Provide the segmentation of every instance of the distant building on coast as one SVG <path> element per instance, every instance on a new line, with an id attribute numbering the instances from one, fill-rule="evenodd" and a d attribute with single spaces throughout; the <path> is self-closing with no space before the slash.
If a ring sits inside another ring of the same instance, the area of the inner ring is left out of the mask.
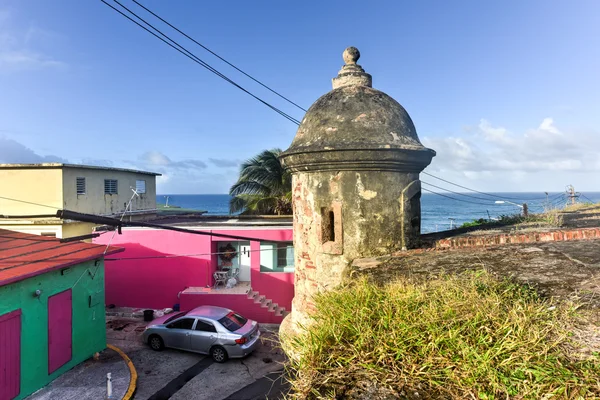
<path id="1" fill-rule="evenodd" d="M 157 212 L 156 195 L 156 179 L 157 173 L 127 169 L 56 163 L 43 163 L 41 164 L 0 164 L 0 215 L 16 216 L 13 218 L 0 218 L 0 228 L 27 233 L 64 238 L 91 233 L 94 224 L 74 221 L 64 221 L 55 217 L 35 218 L 28 217 L 34 215 L 50 215 L 56 213 L 57 209 L 66 209 L 77 212 L 108 216 L 122 216 L 135 190 L 139 196 L 134 196 L 125 215 L 128 220 L 142 220 L 154 218 Z"/>

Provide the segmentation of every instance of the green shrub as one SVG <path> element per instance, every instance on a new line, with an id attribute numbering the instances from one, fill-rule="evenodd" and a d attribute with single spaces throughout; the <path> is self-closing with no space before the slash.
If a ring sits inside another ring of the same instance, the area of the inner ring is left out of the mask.
<path id="1" fill-rule="evenodd" d="M 394 392 L 400 398 L 405 394 L 419 393 L 420 398 L 457 399 L 557 399 L 600 398 L 600 357 L 584 360 L 571 357 L 569 351 L 577 345 L 570 341 L 570 330 L 576 319 L 573 304 L 553 304 L 539 298 L 534 289 L 505 280 L 498 280 L 485 271 L 457 276 L 447 276 L 424 283 L 414 283 L 401 278 L 382 287 L 363 278 L 347 286 L 315 296 L 316 311 L 311 325 L 300 335 L 284 339 L 291 352 L 299 356 L 290 363 L 290 380 L 295 398 L 343 398 L 366 382 L 373 382 Z"/>
<path id="2" fill-rule="evenodd" d="M 460 227 L 461 228 L 478 226 L 488 224 L 494 222 L 489 220 L 488 220 L 481 218 L 475 220 L 463 223 Z"/>

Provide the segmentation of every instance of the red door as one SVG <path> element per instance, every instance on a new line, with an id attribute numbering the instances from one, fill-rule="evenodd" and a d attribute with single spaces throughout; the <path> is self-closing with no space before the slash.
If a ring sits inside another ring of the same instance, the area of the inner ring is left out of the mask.
<path id="1" fill-rule="evenodd" d="M 48 298 L 48 374 L 52 373 L 72 359 L 72 291 L 69 289 Z"/>
<path id="2" fill-rule="evenodd" d="M 17 310 L 0 316 L 0 400 L 10 400 L 16 397 L 20 392 L 20 362 L 21 320 L 21 310 Z"/>

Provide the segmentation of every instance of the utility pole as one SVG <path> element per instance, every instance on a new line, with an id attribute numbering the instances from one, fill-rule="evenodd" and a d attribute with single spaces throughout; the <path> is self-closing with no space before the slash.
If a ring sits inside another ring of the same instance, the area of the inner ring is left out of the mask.
<path id="1" fill-rule="evenodd" d="M 572 206 L 573 205 L 576 203 L 576 199 L 578 196 L 576 193 L 573 185 L 568 185 L 567 188 L 567 194 L 571 201 Z"/>
<path id="2" fill-rule="evenodd" d="M 453 228 L 455 218 L 448 218 L 450 221 L 450 230 L 454 229 Z"/>

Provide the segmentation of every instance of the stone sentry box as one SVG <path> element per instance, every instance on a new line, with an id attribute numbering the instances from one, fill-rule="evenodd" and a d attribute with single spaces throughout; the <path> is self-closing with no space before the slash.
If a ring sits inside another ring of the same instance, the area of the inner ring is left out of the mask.
<path id="1" fill-rule="evenodd" d="M 403 107 L 387 94 L 372 88 L 372 77 L 357 64 L 360 54 L 356 48 L 350 46 L 343 54 L 345 64 L 333 81 L 333 90 L 318 99 L 307 112 L 291 145 L 279 158 L 293 176 L 292 191 L 294 209 L 295 289 L 292 312 L 283 324 L 293 328 L 299 323 L 305 323 L 307 314 L 314 308 L 311 296 L 320 290 L 334 287 L 341 283 L 353 259 L 386 254 L 392 250 L 411 248 L 417 244 L 420 233 L 420 200 L 421 192 L 419 173 L 430 163 L 435 152 L 420 143 L 412 120 Z"/>

